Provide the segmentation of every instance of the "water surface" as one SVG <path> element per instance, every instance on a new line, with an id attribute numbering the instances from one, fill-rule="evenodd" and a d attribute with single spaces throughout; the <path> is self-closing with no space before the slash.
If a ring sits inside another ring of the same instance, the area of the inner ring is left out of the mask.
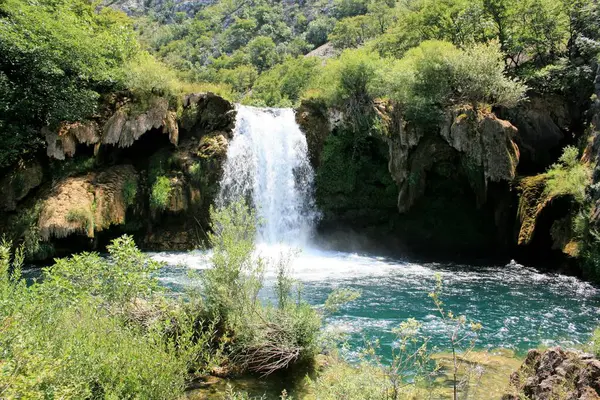
<path id="1" fill-rule="evenodd" d="M 437 274 L 443 279 L 443 299 L 446 309 L 467 317 L 484 325 L 477 344 L 481 348 L 506 348 L 522 353 L 533 347 L 554 345 L 575 346 L 586 342 L 594 328 L 600 324 L 600 293 L 597 287 L 573 277 L 544 273 L 515 263 L 486 267 L 440 264 L 420 264 L 369 255 L 315 250 L 302 251 L 293 262 L 292 274 L 303 286 L 303 297 L 314 306 L 322 305 L 330 292 L 339 287 L 358 289 L 363 293 L 360 298 L 344 307 L 326 321 L 327 329 L 338 329 L 348 333 L 350 349 L 356 352 L 362 348 L 366 340 L 380 339 L 384 350 L 395 341 L 392 329 L 408 318 L 415 318 L 423 324 L 422 334 L 432 338 L 432 343 L 443 350 L 448 341 L 448 334 L 432 301 L 428 295 L 435 287 Z M 187 277 L 187 269 L 205 269 L 208 265 L 209 253 L 193 252 L 189 253 L 157 253 L 152 256 L 168 264 L 159 277 L 163 283 L 178 290 L 191 283 Z M 275 270 L 267 270 L 265 280 L 267 284 L 261 295 L 265 301 L 271 299 Z M 259 251 L 266 257 L 275 257 L 282 253 L 281 247 L 263 246 Z"/>

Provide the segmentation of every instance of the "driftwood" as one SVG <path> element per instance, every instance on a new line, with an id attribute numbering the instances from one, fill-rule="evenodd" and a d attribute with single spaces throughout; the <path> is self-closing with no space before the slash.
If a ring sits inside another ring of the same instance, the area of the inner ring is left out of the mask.
<path id="1" fill-rule="evenodd" d="M 249 371 L 261 374 L 263 377 L 280 370 L 285 369 L 297 362 L 303 348 L 295 343 L 292 333 L 283 328 L 288 324 L 280 324 L 272 322 L 265 322 L 265 325 L 258 328 L 256 332 L 261 332 L 261 336 L 255 340 L 250 345 L 245 347 L 234 356 L 234 361 Z"/>

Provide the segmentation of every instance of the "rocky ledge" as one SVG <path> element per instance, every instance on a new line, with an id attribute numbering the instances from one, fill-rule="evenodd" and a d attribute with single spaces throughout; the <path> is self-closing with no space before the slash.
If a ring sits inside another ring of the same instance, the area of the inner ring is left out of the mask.
<path id="1" fill-rule="evenodd" d="M 530 350 L 525 361 L 519 370 L 513 373 L 510 380 L 510 392 L 503 396 L 502 400 L 519 400 L 524 398 L 534 400 L 549 400 L 554 399 L 577 400 L 593 400 L 600 399 L 600 361 L 591 354 L 573 350 L 565 350 L 555 346 L 545 351 L 535 350 Z"/>

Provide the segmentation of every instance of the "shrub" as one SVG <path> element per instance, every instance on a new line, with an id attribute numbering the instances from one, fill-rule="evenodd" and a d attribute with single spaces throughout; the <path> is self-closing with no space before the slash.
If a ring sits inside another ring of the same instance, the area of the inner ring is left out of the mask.
<path id="1" fill-rule="evenodd" d="M 55 265 L 44 270 L 44 283 L 41 287 L 51 297 L 74 299 L 81 295 L 92 295 L 111 303 L 124 304 L 137 298 L 147 298 L 158 289 L 158 281 L 152 275 L 160 268 L 160 264 L 150 260 L 136 247 L 132 237 L 124 236 L 114 240 L 112 244 L 108 246 L 109 260 L 94 253 L 85 253 L 67 258 L 57 260 Z"/>
<path id="2" fill-rule="evenodd" d="M 330 59 L 311 85 L 310 96 L 319 97 L 323 99 L 330 105 L 341 104 L 349 100 L 357 102 L 361 102 L 372 97 L 374 93 L 372 89 L 375 87 L 375 83 L 381 79 L 381 69 L 384 65 L 383 61 L 379 58 L 377 54 L 368 52 L 365 48 L 356 50 L 345 50 L 337 59 Z"/>
<path id="3" fill-rule="evenodd" d="M 585 201 L 586 189 L 590 182 L 591 178 L 591 171 L 589 167 L 579 161 L 579 151 L 576 147 L 570 146 L 566 146 L 558 162 L 552 165 L 547 172 L 548 177 L 545 192 L 550 197 L 568 195 L 572 196 L 577 203 L 581 204 Z"/>
<path id="4" fill-rule="evenodd" d="M 335 25 L 335 19 L 321 16 L 310 22 L 308 25 L 306 33 L 306 40 L 315 47 L 321 46 L 327 42 L 329 33 L 332 31 Z"/>
<path id="5" fill-rule="evenodd" d="M 95 254 L 86 254 L 58 261 L 56 265 L 45 270 L 43 281 L 27 288 L 19 273 L 23 253 L 20 249 L 12 262 L 8 243 L 0 244 L 0 346 L 2 357 L 0 368 L 0 389 L 5 398 L 137 398 L 158 399 L 177 398 L 183 393 L 189 360 L 175 349 L 185 341 L 176 342 L 168 338 L 162 329 L 147 329 L 139 325 L 131 325 L 121 312 L 134 299 L 148 298 L 157 282 L 149 276 L 153 272 L 152 265 L 134 245 L 131 238 L 125 237 L 113 242 L 109 249 L 111 259 L 107 260 Z M 7 273 L 10 266 L 12 274 Z"/>
<path id="6" fill-rule="evenodd" d="M 123 187 L 123 196 L 125 204 L 128 207 L 135 204 L 137 196 L 138 186 L 137 179 L 131 179 L 126 181 Z"/>
<path id="7" fill-rule="evenodd" d="M 248 103 L 265 106 L 290 106 L 296 104 L 299 100 L 301 95 L 311 82 L 317 71 L 318 59 L 311 57 L 307 58 L 303 57 L 294 58 L 288 57 L 283 63 L 278 65 L 262 74 L 258 79 L 252 90 L 252 94 L 247 100 Z"/>
<path id="8" fill-rule="evenodd" d="M 456 104 L 470 103 L 477 107 L 484 105 L 513 107 L 524 97 L 526 88 L 523 84 L 505 75 L 501 52 L 497 43 L 472 45 L 460 50 L 450 43 L 437 41 L 426 41 L 417 47 L 409 50 L 401 60 L 390 61 L 389 71 L 383 74 L 378 86 L 373 90 L 377 94 L 383 96 L 387 95 L 405 105 L 408 118 L 422 121 L 435 120 L 443 108 Z"/>
<path id="9" fill-rule="evenodd" d="M 231 337 L 232 359 L 235 364 L 247 370 L 265 375 L 290 367 L 298 363 L 311 362 L 321 349 L 320 329 L 322 324 L 322 316 L 308 304 L 301 299 L 300 292 L 296 296 L 293 290 L 295 283 L 289 276 L 289 266 L 291 255 L 282 258 L 277 262 L 278 276 L 276 287 L 278 305 L 262 305 L 257 296 L 263 285 L 263 274 L 267 261 L 255 255 L 256 216 L 242 201 L 232 203 L 227 207 L 211 210 L 212 231 L 209 235 L 209 241 L 213 248 L 212 265 L 202 276 L 203 295 L 209 314 L 217 317 Z M 338 304 L 353 297 L 348 294 L 335 295 L 336 299 L 329 302 Z"/>
<path id="10" fill-rule="evenodd" d="M 246 48 L 250 58 L 251 63 L 261 72 L 273 66 L 277 61 L 277 54 L 275 49 L 276 47 L 274 42 L 270 37 L 258 36 L 251 40 L 248 44 Z"/>
<path id="11" fill-rule="evenodd" d="M 152 186 L 151 194 L 150 199 L 150 204 L 153 209 L 158 210 L 162 210 L 166 209 L 169 204 L 170 197 L 172 190 L 171 182 L 169 178 L 165 176 L 158 176 Z"/>

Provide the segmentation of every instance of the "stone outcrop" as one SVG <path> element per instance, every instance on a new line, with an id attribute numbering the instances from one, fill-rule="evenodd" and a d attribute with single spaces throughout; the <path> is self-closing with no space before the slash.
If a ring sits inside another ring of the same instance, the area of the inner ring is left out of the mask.
<path id="1" fill-rule="evenodd" d="M 177 146 L 179 138 L 179 131 L 176 119 L 176 113 L 169 110 L 169 103 L 167 99 L 158 97 L 153 97 L 150 101 L 149 106 L 145 108 L 143 112 L 133 112 L 125 107 L 120 108 L 115 114 L 107 120 L 102 129 L 102 144 L 108 144 L 115 145 L 119 147 L 129 147 L 145 133 L 153 129 L 161 129 L 163 134 L 167 134 L 171 143 Z"/>
<path id="2" fill-rule="evenodd" d="M 42 131 L 46 137 L 47 147 L 47 155 L 52 158 L 63 160 L 67 157 L 73 157 L 76 152 L 76 148 L 78 144 L 95 145 L 100 142 L 101 137 L 98 125 L 95 121 L 90 121 L 86 122 L 77 122 L 69 124 L 64 124 L 60 127 L 58 132 L 54 132 L 45 127 Z"/>
<path id="3" fill-rule="evenodd" d="M 127 193 L 129 186 L 133 187 L 134 196 L 138 183 L 138 174 L 131 165 L 120 165 L 95 173 L 89 173 L 83 176 L 66 178 L 60 181 L 51 191 L 43 201 L 43 206 L 38 222 L 40 236 L 43 241 L 47 241 L 64 238 L 71 235 L 84 235 L 90 238 L 94 238 L 95 234 L 109 228 L 112 225 L 124 225 L 127 209 L 135 203 L 128 197 L 133 195 Z"/>
<path id="4" fill-rule="evenodd" d="M 18 203 L 22 200 L 34 189 L 41 185 L 43 178 L 43 173 L 42 166 L 37 162 L 30 162 L 18 167 L 13 171 L 0 180 L 0 211 L 15 211 Z"/>
<path id="5" fill-rule="evenodd" d="M 518 130 L 515 140 L 521 151 L 522 159 L 522 168 L 529 173 L 542 172 L 554 162 L 566 140 L 573 122 L 573 117 L 567 100 L 557 95 L 546 95 L 542 97 L 531 93 L 528 100 L 519 107 L 510 110 L 500 109 L 498 115 L 502 118 L 511 122 Z"/>
<path id="6" fill-rule="evenodd" d="M 114 113 L 104 121 L 93 121 L 70 123 L 64 123 L 56 133 L 47 128 L 43 130 L 47 144 L 47 155 L 51 158 L 63 160 L 67 157 L 74 157 L 78 145 L 94 146 L 94 154 L 97 154 L 100 145 L 112 145 L 122 148 L 130 147 L 146 133 L 154 129 L 159 130 L 168 137 L 172 144 L 177 145 L 179 141 L 179 129 L 176 113 L 169 109 L 169 101 L 165 98 L 153 96 L 143 105 L 130 101 L 118 106 Z"/>
<path id="7" fill-rule="evenodd" d="M 476 196 L 479 205 L 484 204 L 487 198 L 487 187 L 490 182 L 510 182 L 516 177 L 516 170 L 519 160 L 519 149 L 513 140 L 517 131 L 509 122 L 498 119 L 493 113 L 478 111 L 467 106 L 456 108 L 447 112 L 438 132 L 425 132 L 395 121 L 387 139 L 390 149 L 389 169 L 399 189 L 398 208 L 401 213 L 411 209 L 425 191 L 428 171 L 437 164 L 458 158 L 464 172 L 467 176 Z"/>
<path id="8" fill-rule="evenodd" d="M 234 105 L 228 101 L 212 93 L 187 94 L 183 99 L 183 105 L 184 109 L 180 124 L 181 128 L 193 136 L 198 137 L 208 133 L 216 131 L 229 132 L 230 136 L 235 123 L 236 113 Z"/>
<path id="9" fill-rule="evenodd" d="M 518 400 L 524 398 L 535 400 L 567 399 L 572 400 L 600 400 L 600 360 L 596 359 L 593 355 L 577 351 L 562 350 L 559 346 L 542 352 L 538 350 L 530 350 L 524 363 L 520 369 L 512 374 L 510 380 L 510 392 L 503 396 L 502 400 Z"/>
<path id="10" fill-rule="evenodd" d="M 598 65 L 597 70 L 595 84 L 595 96 L 593 105 L 591 109 L 591 121 L 588 144 L 584 156 L 584 161 L 595 165 L 592 178 L 593 181 L 589 193 L 593 206 L 591 213 L 591 222 L 596 228 L 600 228 L 600 65 Z"/>
<path id="11" fill-rule="evenodd" d="M 322 103 L 311 101 L 304 101 L 296 111 L 296 122 L 305 134 L 307 142 L 309 154 L 309 158 L 313 168 L 318 168 L 321 162 L 321 154 L 326 139 L 335 126 L 329 115 L 331 111 Z"/>
<path id="12" fill-rule="evenodd" d="M 14 242 L 27 241 L 28 247 L 45 249 L 35 257 L 40 259 L 82 250 L 99 249 L 111 239 L 124 233 L 133 233 L 140 245 L 148 249 L 173 249 L 182 250 L 194 248 L 207 235 L 209 209 L 218 191 L 218 185 L 235 121 L 235 106 L 228 101 L 211 93 L 190 94 L 182 98 L 178 115 L 171 107 L 167 99 L 153 95 L 143 101 L 132 98 L 127 94 L 120 93 L 107 98 L 99 113 L 89 121 L 62 124 L 56 132 L 46 129 L 47 154 L 55 167 L 44 174 L 41 162 L 30 162 L 16 168 L 0 180 L 0 188 L 4 194 L 0 199 L 0 212 L 8 214 L 1 222 L 10 221 L 10 229 L 2 228 Z M 162 184 L 168 179 L 168 200 L 156 208 L 151 201 L 153 185 L 160 176 Z M 159 139 L 162 135 L 169 140 Z"/>
<path id="13" fill-rule="evenodd" d="M 518 189 L 520 196 L 518 216 L 520 226 L 518 236 L 518 245 L 527 245 L 531 243 L 536 227 L 537 220 L 542 212 L 552 199 L 545 195 L 547 176 L 543 174 L 538 175 L 521 179 L 518 185 Z"/>

